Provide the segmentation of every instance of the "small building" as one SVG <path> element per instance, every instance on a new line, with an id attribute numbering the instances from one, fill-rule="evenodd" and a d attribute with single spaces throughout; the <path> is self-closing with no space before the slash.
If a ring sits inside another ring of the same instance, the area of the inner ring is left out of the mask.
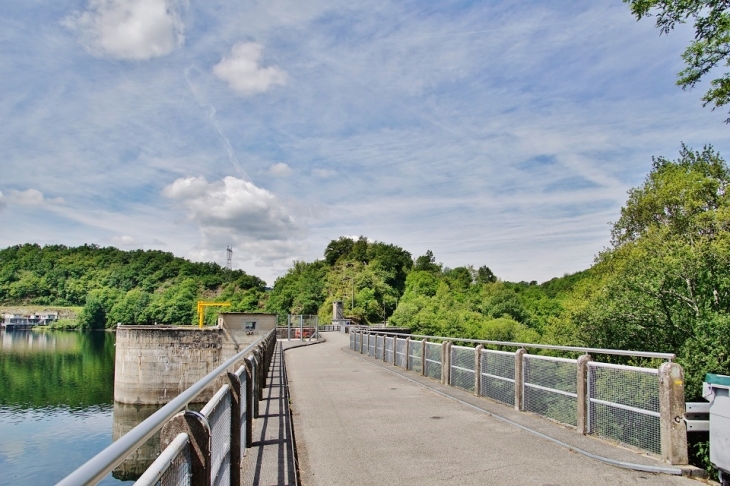
<path id="1" fill-rule="evenodd" d="M 263 332 L 267 332 L 276 328 L 278 320 L 277 314 L 255 313 L 233 312 L 223 312 L 218 314 L 218 326 L 233 331 L 245 331 L 246 333 Z"/>
<path id="2" fill-rule="evenodd" d="M 3 314 L 2 325 L 7 328 L 29 328 L 35 326 L 44 326 L 54 321 L 58 320 L 58 312 L 40 312 L 28 315 L 9 313 Z"/>

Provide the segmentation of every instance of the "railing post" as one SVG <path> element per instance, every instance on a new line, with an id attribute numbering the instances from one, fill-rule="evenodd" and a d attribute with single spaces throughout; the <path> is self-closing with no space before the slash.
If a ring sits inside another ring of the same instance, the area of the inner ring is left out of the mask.
<path id="1" fill-rule="evenodd" d="M 523 361 L 523 357 L 526 351 L 523 347 L 515 352 L 515 368 L 514 387 L 515 397 L 514 404 L 515 410 L 522 411 L 524 408 L 524 384 Z"/>
<path id="2" fill-rule="evenodd" d="M 242 399 L 245 400 L 245 396 L 242 396 L 242 388 L 240 378 L 234 373 L 227 372 L 227 376 L 231 392 L 230 429 L 230 485 L 236 485 L 240 484 L 240 478 L 242 451 L 245 450 L 245 444 L 242 448 L 241 439 L 241 411 Z"/>
<path id="3" fill-rule="evenodd" d="M 450 354 L 452 343 L 449 341 L 443 341 L 442 346 L 441 358 L 442 368 L 441 383 L 446 385 L 450 385 L 450 374 L 451 352 Z"/>
<path id="4" fill-rule="evenodd" d="M 684 385 L 684 370 L 679 364 L 667 362 L 659 367 L 659 383 L 661 446 L 662 459 L 674 465 L 683 465 L 688 463 L 686 428 L 683 419 L 685 408 Z"/>
<path id="5" fill-rule="evenodd" d="M 424 339 L 420 342 L 422 342 L 422 348 L 421 346 L 422 353 L 421 360 L 422 364 L 421 369 L 421 376 L 426 376 L 426 364 L 427 366 L 426 357 L 427 339 Z"/>
<path id="6" fill-rule="evenodd" d="M 410 368 L 409 364 L 410 346 L 410 337 L 406 337 L 405 340 L 404 350 L 405 356 L 405 364 L 404 369 L 409 370 Z"/>
<path id="7" fill-rule="evenodd" d="M 190 486 L 210 486 L 211 482 L 210 476 L 211 464 L 211 431 L 210 426 L 206 418 L 198 412 L 186 411 L 177 414 L 162 427 L 160 435 L 161 450 L 165 449 L 179 433 L 186 433 L 190 440 L 191 471 Z"/>
<path id="8" fill-rule="evenodd" d="M 253 419 L 259 417 L 259 396 L 260 392 L 259 389 L 258 376 L 259 372 L 258 370 L 259 366 L 255 352 L 252 356 L 246 357 L 247 365 L 251 372 L 251 393 L 250 395 L 252 414 Z"/>
<path id="9" fill-rule="evenodd" d="M 393 348 L 392 365 L 395 366 L 397 361 L 397 337 L 393 335 Z"/>
<path id="10" fill-rule="evenodd" d="M 481 343 L 475 349 L 475 362 L 474 367 L 475 373 L 474 388 L 474 392 L 475 396 L 481 396 L 481 354 L 484 347 Z"/>
<path id="11" fill-rule="evenodd" d="M 589 405 L 588 400 L 590 391 L 588 389 L 587 377 L 588 375 L 588 364 L 592 359 L 590 355 L 586 354 L 579 357 L 577 361 L 577 423 L 577 431 L 584 435 L 589 433 L 588 409 Z"/>
<path id="12" fill-rule="evenodd" d="M 246 377 L 246 385 L 244 390 L 242 386 L 241 392 L 243 395 L 242 399 L 245 400 L 246 406 L 246 441 L 243 447 L 248 448 L 252 447 L 253 424 L 254 414 L 253 399 L 252 401 L 253 391 L 253 363 L 247 359 L 244 361 Z"/>

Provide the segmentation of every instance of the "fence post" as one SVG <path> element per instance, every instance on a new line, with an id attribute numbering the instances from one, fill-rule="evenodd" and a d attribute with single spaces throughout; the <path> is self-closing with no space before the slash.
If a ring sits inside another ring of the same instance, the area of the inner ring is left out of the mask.
<path id="1" fill-rule="evenodd" d="M 245 450 L 245 444 L 242 449 L 241 440 L 241 407 L 242 403 L 241 399 L 245 400 L 245 396 L 242 397 L 242 388 L 240 378 L 234 373 L 227 372 L 227 376 L 231 392 L 230 429 L 230 484 L 235 485 L 240 484 L 240 474 L 242 451 Z"/>
<path id="2" fill-rule="evenodd" d="M 515 352 L 515 368 L 514 387 L 515 397 L 514 404 L 515 410 L 522 411 L 524 408 L 524 384 L 523 361 L 523 357 L 526 351 L 523 347 Z"/>
<path id="3" fill-rule="evenodd" d="M 246 385 L 245 389 L 244 391 L 243 386 L 241 391 L 243 396 L 242 399 L 245 400 L 246 406 L 246 439 L 245 448 L 252 448 L 253 421 L 254 415 L 254 411 L 252 398 L 253 394 L 253 372 L 252 363 L 248 358 L 244 361 L 246 377 Z"/>
<path id="4" fill-rule="evenodd" d="M 259 415 L 259 396 L 258 369 L 259 367 L 255 353 L 254 354 L 246 358 L 247 366 L 251 373 L 250 379 L 251 385 L 251 394 L 249 395 L 253 418 L 257 418 Z"/>
<path id="5" fill-rule="evenodd" d="M 410 346 L 410 337 L 406 337 L 405 340 L 404 350 L 405 356 L 405 364 L 404 369 L 409 370 L 410 368 L 409 364 Z"/>
<path id="6" fill-rule="evenodd" d="M 442 346 L 441 358 L 442 368 L 441 383 L 446 385 L 450 385 L 450 374 L 451 352 L 450 354 L 452 343 L 449 341 L 443 341 Z"/>
<path id="7" fill-rule="evenodd" d="M 474 368 L 475 372 L 474 391 L 475 396 L 481 396 L 481 371 L 480 367 L 481 361 L 481 354 L 484 347 L 481 343 L 475 349 L 475 363 Z"/>
<path id="8" fill-rule="evenodd" d="M 395 366 L 397 361 L 397 337 L 395 336 L 393 336 L 393 350 L 392 365 Z"/>
<path id="9" fill-rule="evenodd" d="M 592 359 L 590 355 L 584 354 L 578 358 L 577 363 L 577 431 L 584 435 L 589 433 L 588 408 L 589 391 L 587 386 L 588 364 Z"/>
<path id="10" fill-rule="evenodd" d="M 427 339 L 424 339 L 420 342 L 422 343 L 421 350 L 422 350 L 421 355 L 421 376 L 426 376 L 426 353 Z"/>
<path id="11" fill-rule="evenodd" d="M 685 410 L 684 383 L 684 370 L 679 364 L 667 362 L 661 365 L 659 369 L 660 393 L 659 391 L 660 407 L 661 453 L 663 460 L 675 465 L 688 463 L 686 430 L 683 418 Z"/>
<path id="12" fill-rule="evenodd" d="M 186 433 L 190 440 L 191 474 L 190 482 L 191 486 L 210 486 L 211 456 L 210 446 L 211 442 L 211 430 L 207 420 L 200 412 L 186 411 L 177 414 L 162 426 L 160 437 L 161 451 L 165 449 L 179 433 Z"/>

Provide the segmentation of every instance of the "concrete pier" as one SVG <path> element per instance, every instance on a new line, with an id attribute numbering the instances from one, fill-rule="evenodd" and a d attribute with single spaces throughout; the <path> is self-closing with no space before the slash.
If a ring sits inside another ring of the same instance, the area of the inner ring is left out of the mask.
<path id="1" fill-rule="evenodd" d="M 222 327 L 200 329 L 192 326 L 119 326 L 117 330 L 115 368 L 114 402 L 139 405 L 163 405 L 192 385 L 248 344 L 259 338 L 263 331 L 249 333 Z M 215 382 L 200 394 L 196 402 L 207 402 L 221 384 Z"/>

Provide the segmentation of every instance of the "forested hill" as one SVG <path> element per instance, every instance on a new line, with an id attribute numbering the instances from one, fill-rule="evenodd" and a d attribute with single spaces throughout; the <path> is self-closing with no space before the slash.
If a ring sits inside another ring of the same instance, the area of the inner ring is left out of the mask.
<path id="1" fill-rule="evenodd" d="M 34 244 L 25 244 L 0 250 L 0 304 L 9 305 L 28 304 L 48 306 L 85 306 L 80 319 L 84 327 L 108 327 L 117 323 L 193 323 L 196 302 L 198 298 L 229 298 L 236 301 L 236 310 L 254 310 L 259 308 L 259 301 L 264 293 L 264 281 L 239 270 L 228 270 L 214 263 L 195 263 L 162 251 L 148 250 L 123 251 L 112 247 L 89 245 L 74 248 L 63 246 L 41 246 Z"/>

